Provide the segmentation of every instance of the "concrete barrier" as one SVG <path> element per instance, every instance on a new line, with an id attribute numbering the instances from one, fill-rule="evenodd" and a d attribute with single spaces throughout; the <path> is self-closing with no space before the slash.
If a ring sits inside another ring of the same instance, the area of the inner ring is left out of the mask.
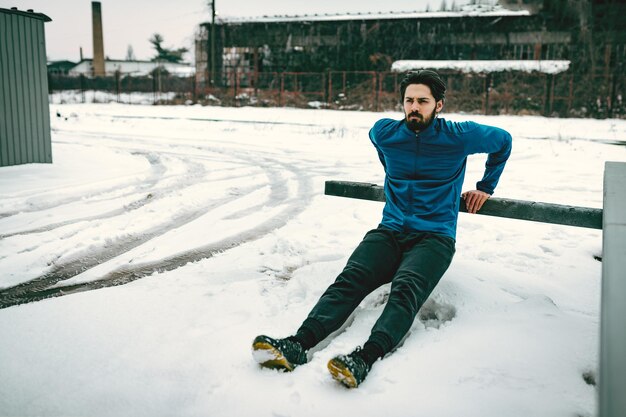
<path id="1" fill-rule="evenodd" d="M 601 302 L 599 392 L 599 417 L 626 417 L 626 163 L 607 162 L 605 166 L 604 187 L 603 250 Z"/>

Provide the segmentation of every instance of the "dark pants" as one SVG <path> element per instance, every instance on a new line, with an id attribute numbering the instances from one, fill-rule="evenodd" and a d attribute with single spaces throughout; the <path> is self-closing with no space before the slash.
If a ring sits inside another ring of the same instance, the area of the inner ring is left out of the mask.
<path id="1" fill-rule="evenodd" d="M 406 233 L 398 232 L 382 227 L 368 232 L 350 257 L 344 269 L 333 284 L 327 289 L 300 328 L 314 333 L 316 344 L 342 326 L 351 314 L 365 297 L 380 286 L 391 282 L 391 289 L 387 303 L 380 317 L 374 325 L 369 341 L 375 343 L 386 353 L 392 351 L 402 340 L 410 328 L 419 310 L 449 266 L 455 251 L 455 242 L 452 238 L 431 233 Z"/>

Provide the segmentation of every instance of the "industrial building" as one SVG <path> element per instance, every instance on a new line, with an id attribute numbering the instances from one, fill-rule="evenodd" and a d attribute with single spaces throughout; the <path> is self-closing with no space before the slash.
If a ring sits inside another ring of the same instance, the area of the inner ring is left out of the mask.
<path id="1" fill-rule="evenodd" d="M 267 16 L 253 19 L 216 20 L 202 24 L 196 40 L 196 67 L 198 83 L 213 87 L 264 87 L 264 81 L 270 73 L 328 73 L 324 82 L 328 84 L 329 72 L 342 71 L 354 72 L 363 71 L 388 72 L 395 61 L 408 60 L 430 61 L 435 60 L 547 60 L 570 61 L 568 75 L 579 77 L 560 86 L 557 78 L 554 88 L 571 98 L 579 94 L 576 90 L 585 77 L 584 85 L 594 85 L 597 92 L 614 107 L 624 88 L 623 72 L 626 66 L 626 19 L 626 3 L 620 0 L 508 0 L 495 7 L 475 5 L 456 10 L 430 12 L 362 14 L 358 15 Z M 327 86 L 323 88 L 326 101 L 330 100 Z M 545 94 L 554 96 L 554 90 Z M 549 84 L 554 80 L 545 78 Z"/>

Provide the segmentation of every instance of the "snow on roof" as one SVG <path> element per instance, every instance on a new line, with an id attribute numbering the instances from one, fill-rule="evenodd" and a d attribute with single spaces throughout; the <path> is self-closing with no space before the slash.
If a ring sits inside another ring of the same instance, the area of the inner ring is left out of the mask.
<path id="1" fill-rule="evenodd" d="M 461 71 L 465 73 L 477 73 L 511 71 L 533 72 L 534 71 L 549 74 L 556 74 L 566 71 L 569 67 L 571 61 L 565 60 L 448 60 L 403 60 L 395 61 L 392 65 L 391 70 L 395 72 L 403 72 L 421 69 L 448 69 Z"/>
<path id="2" fill-rule="evenodd" d="M 191 76 L 195 74 L 195 67 L 191 65 L 182 63 L 157 62 L 151 61 L 135 61 L 113 60 L 105 60 L 105 73 L 112 74 L 118 71 L 123 74 L 131 74 L 137 76 L 143 76 L 148 75 L 158 67 L 162 67 L 172 75 L 183 77 Z M 85 59 L 69 71 L 70 75 L 88 74 L 92 72 L 92 59 Z"/>
<path id="3" fill-rule="evenodd" d="M 252 17 L 221 17 L 218 22 L 225 23 L 259 23 L 282 22 L 323 21 L 368 20 L 391 19 L 414 19 L 437 18 L 474 17 L 492 17 L 515 16 L 530 16 L 530 12 L 525 10 L 519 11 L 514 11 L 505 9 L 498 5 L 493 6 L 485 5 L 477 6 L 464 6 L 460 11 L 441 11 L 433 12 L 419 11 L 364 13 L 328 14 L 302 15 L 287 15 Z"/>
<path id="4" fill-rule="evenodd" d="M 114 72 L 118 70 L 123 73 L 129 73 L 135 75 L 148 75 L 158 67 L 161 67 L 168 71 L 170 74 L 178 76 L 190 76 L 195 74 L 195 67 L 187 64 L 164 62 L 142 61 L 112 61 L 105 61 L 107 72 Z"/>

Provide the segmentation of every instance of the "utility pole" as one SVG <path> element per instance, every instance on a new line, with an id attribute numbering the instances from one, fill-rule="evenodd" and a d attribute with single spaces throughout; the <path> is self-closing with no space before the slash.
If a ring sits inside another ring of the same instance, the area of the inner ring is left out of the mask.
<path id="1" fill-rule="evenodd" d="M 211 0 L 211 11 L 212 15 L 211 26 L 211 31 L 210 38 L 211 36 L 210 45 L 210 85 L 213 86 L 215 85 L 215 25 L 215 0 Z"/>

